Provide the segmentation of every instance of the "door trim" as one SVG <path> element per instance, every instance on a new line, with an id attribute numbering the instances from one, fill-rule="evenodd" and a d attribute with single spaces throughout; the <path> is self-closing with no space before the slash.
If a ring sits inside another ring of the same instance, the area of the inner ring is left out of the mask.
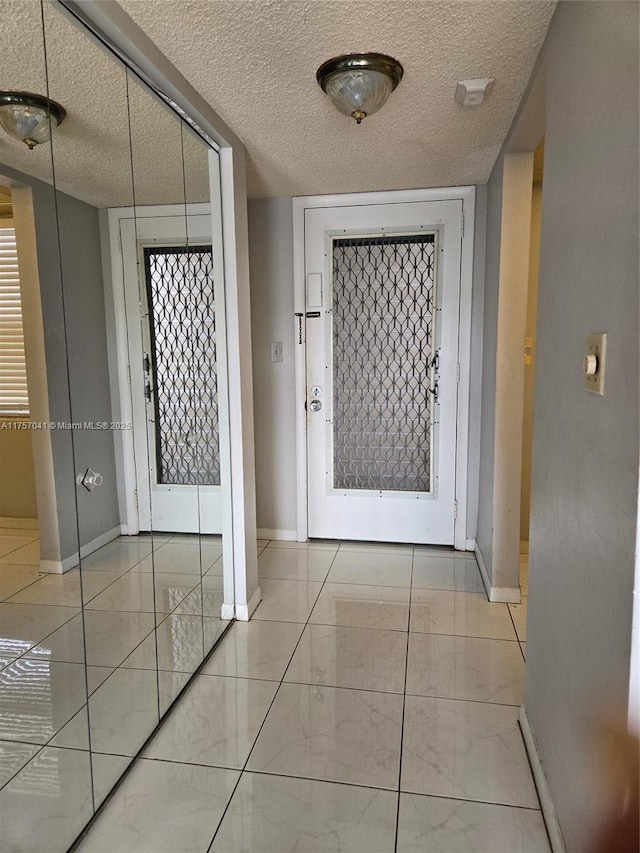
<path id="1" fill-rule="evenodd" d="M 457 506 L 454 534 L 454 548 L 465 551 L 467 539 L 467 512 L 469 437 L 469 417 L 472 287 L 476 188 L 472 186 L 461 187 L 298 197 L 292 199 L 293 214 L 294 308 L 295 341 L 299 341 L 299 331 L 302 330 L 302 344 L 295 347 L 294 363 L 296 412 L 297 541 L 306 541 L 308 537 L 307 422 L 305 409 L 306 391 L 305 276 L 305 209 L 315 208 L 431 201 L 462 200 L 463 214 L 461 246 L 460 306 L 458 349 L 460 376 L 458 385 L 456 466 L 455 487 Z"/>

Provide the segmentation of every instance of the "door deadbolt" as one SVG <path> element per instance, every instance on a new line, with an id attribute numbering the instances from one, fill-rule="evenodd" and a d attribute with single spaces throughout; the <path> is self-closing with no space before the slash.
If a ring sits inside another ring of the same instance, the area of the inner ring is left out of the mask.
<path id="1" fill-rule="evenodd" d="M 314 385 L 311 389 L 311 393 L 313 397 L 320 397 L 322 393 L 322 388 L 318 385 Z"/>
<path id="2" fill-rule="evenodd" d="M 321 410 L 322 408 L 322 404 L 320 400 L 313 400 L 310 404 L 310 408 L 312 412 L 317 412 Z"/>

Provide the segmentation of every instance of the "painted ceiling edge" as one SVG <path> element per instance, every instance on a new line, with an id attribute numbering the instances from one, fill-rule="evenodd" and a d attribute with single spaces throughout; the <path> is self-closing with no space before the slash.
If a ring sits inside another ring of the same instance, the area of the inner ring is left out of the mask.
<path id="1" fill-rule="evenodd" d="M 150 38 L 127 14 L 115 0 L 55 0 L 58 4 L 74 18 L 82 23 L 105 45 L 110 49 L 165 101 L 182 115 L 191 119 L 195 130 L 211 145 L 218 149 L 227 148 L 244 155 L 246 147 L 211 106 L 167 58 Z"/>

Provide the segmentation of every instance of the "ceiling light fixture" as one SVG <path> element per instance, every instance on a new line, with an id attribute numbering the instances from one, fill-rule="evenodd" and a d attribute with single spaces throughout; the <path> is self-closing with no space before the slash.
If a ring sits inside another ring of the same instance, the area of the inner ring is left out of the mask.
<path id="1" fill-rule="evenodd" d="M 339 111 L 354 118 L 358 125 L 366 117 L 376 112 L 384 105 L 392 91 L 396 88 L 403 76 L 403 69 L 400 63 L 392 57 L 377 53 L 362 53 L 343 55 L 326 61 L 317 69 L 316 76 L 318 83 Z"/>
<path id="2" fill-rule="evenodd" d="M 59 126 L 66 116 L 66 111 L 60 104 L 46 97 L 27 92 L 0 91 L 0 123 L 6 132 L 15 139 L 24 143 L 32 150 L 39 144 L 49 141 L 51 137 L 52 128 Z"/>

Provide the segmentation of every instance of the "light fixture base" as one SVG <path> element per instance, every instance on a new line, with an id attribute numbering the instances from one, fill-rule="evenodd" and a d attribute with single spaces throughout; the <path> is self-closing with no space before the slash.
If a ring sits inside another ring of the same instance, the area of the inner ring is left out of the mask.
<path id="1" fill-rule="evenodd" d="M 316 78 L 320 86 L 340 112 L 355 119 L 356 123 L 360 124 L 364 118 L 378 111 L 383 105 L 402 79 L 404 71 L 401 64 L 391 56 L 378 53 L 358 53 L 338 56 L 323 63 L 316 72 Z"/>

